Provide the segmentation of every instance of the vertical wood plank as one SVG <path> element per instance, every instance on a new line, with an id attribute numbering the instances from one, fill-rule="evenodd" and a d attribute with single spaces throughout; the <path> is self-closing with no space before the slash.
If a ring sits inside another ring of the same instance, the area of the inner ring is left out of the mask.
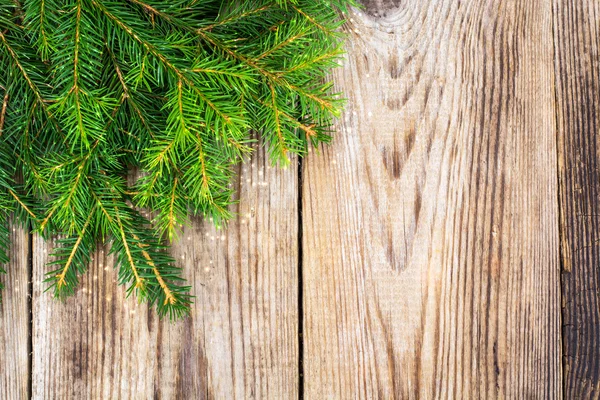
<path id="1" fill-rule="evenodd" d="M 561 244 L 563 268 L 562 279 L 563 303 L 563 346 L 565 373 L 565 398 L 600 398 L 600 182 L 600 146 L 599 137 L 600 119 L 600 2 L 593 0 L 554 1 L 555 24 L 557 121 L 559 144 L 559 165 L 561 220 Z"/>
<path id="2" fill-rule="evenodd" d="M 29 264 L 30 250 L 29 236 L 25 229 L 13 226 L 10 236 L 11 243 L 10 254 L 11 260 L 4 268 L 8 274 L 0 276 L 4 285 L 2 305 L 0 304 L 0 361 L 0 399 L 28 399 L 28 385 L 30 373 L 29 368 L 29 339 L 30 335 L 29 284 L 28 285 L 30 270 Z"/>
<path id="3" fill-rule="evenodd" d="M 76 295 L 62 304 L 51 299 L 49 294 L 42 293 L 43 285 L 34 286 L 33 398 L 44 398 L 194 398 L 295 398 L 298 390 L 297 262 L 298 258 L 297 172 L 270 167 L 261 148 L 250 161 L 241 168 L 239 183 L 240 201 L 235 211 L 240 215 L 224 230 L 217 231 L 211 224 L 197 221 L 183 230 L 180 240 L 172 250 L 194 291 L 196 297 L 190 318 L 174 324 L 158 320 L 154 313 L 131 299 L 125 300 L 124 288 L 116 287 L 113 258 L 100 251 L 95 258 Z M 42 280 L 49 246 L 35 238 L 34 279 Z"/>
<path id="4" fill-rule="evenodd" d="M 464 2 L 447 0 L 387 2 L 372 0 L 350 20 L 347 62 L 335 75 L 337 87 L 350 100 L 345 114 L 339 123 L 335 142 L 319 156 L 310 157 L 303 174 L 303 248 L 305 388 L 306 398 L 561 398 L 558 197 L 554 85 L 552 3 L 502 0 Z"/>

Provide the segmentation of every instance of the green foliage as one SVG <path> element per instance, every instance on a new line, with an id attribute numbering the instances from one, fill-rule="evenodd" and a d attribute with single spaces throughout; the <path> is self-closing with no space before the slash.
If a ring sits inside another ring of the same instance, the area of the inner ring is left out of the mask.
<path id="1" fill-rule="evenodd" d="M 46 281 L 56 297 L 71 296 L 98 243 L 109 242 L 117 260 L 119 283 L 127 286 L 127 291 L 156 306 L 159 314 L 176 318 L 186 314 L 192 299 L 164 243 L 173 239 L 190 214 L 209 217 L 219 225 L 231 217 L 233 167 L 251 152 L 252 131 L 261 133 L 273 163 L 289 164 L 291 154 L 304 155 L 309 147 L 330 141 L 329 128 L 342 103 L 326 78 L 341 56 L 340 15 L 353 2 L 349 0 L 201 0 L 0 0 L 0 263 L 7 262 L 9 216 L 47 237 L 59 236 Z M 150 221 L 140 216 L 139 209 L 150 209 L 155 217 Z M 133 168 L 140 177 L 133 183 L 125 178 Z"/>

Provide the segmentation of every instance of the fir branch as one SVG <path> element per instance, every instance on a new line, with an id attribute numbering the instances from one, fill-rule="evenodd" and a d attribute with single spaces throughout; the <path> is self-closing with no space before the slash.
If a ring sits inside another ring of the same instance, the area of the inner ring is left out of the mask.
<path id="1" fill-rule="evenodd" d="M 320 23 L 314 18 L 295 5 L 295 4 L 291 3 L 291 7 L 305 18 L 312 24 L 327 35 L 335 35 L 336 31 L 328 27 L 321 23 Z"/>
<path id="2" fill-rule="evenodd" d="M 46 4 L 45 0 L 41 0 L 39 15 L 40 37 L 41 42 L 40 47 L 43 59 L 47 59 L 47 55 L 49 47 L 48 35 L 45 28 L 46 22 Z"/>
<path id="3" fill-rule="evenodd" d="M 271 3 L 263 6 L 248 10 L 248 11 L 240 13 L 236 15 L 232 15 L 209 25 L 198 28 L 198 31 L 210 31 L 217 27 L 221 27 L 225 25 L 231 24 L 244 19 L 251 16 L 272 10 L 275 8 L 275 4 Z M 137 0 L 131 0 L 131 1 L 141 5 L 141 2 Z"/>
<path id="4" fill-rule="evenodd" d="M 172 188 L 168 212 L 169 217 L 168 218 L 168 225 L 167 230 L 169 234 L 169 237 L 171 240 L 177 225 L 175 215 L 175 209 L 174 204 L 175 206 L 176 192 L 178 183 L 178 179 L 179 178 L 175 177 Z"/>
<path id="5" fill-rule="evenodd" d="M 2 274 L 6 274 L 6 270 L 2 266 L 9 262 L 10 237 L 9 233 L 8 222 L 6 215 L 0 214 L 0 277 Z M 0 305 L 2 302 L 2 290 L 4 286 L 0 280 Z"/>
<path id="6" fill-rule="evenodd" d="M 338 12 L 353 1 L 289 0 L 207 1 L 115 0 L 24 0 L 22 5 L 4 0 L 5 7 L 0 7 L 0 237 L 0 264 L 7 261 L 8 241 L 7 218 L 42 233 L 44 238 L 58 236 L 46 281 L 58 299 L 74 293 L 80 276 L 85 272 L 97 245 L 108 241 L 115 256 L 119 284 L 126 285 L 126 291 L 155 306 L 159 315 L 177 319 L 189 313 L 192 297 L 166 247 L 192 215 L 201 215 L 221 226 L 232 216 L 234 167 L 252 150 L 252 131 L 260 132 L 273 162 L 290 163 L 290 154 L 305 155 L 307 147 L 330 141 L 329 128 L 342 104 L 326 80 L 341 54 Z M 134 183 L 124 179 L 134 168 L 139 177 Z M 151 222 L 139 214 L 141 208 L 153 212 Z"/>
<path id="7" fill-rule="evenodd" d="M 92 0 L 92 3 L 97 6 L 104 15 L 122 29 L 133 39 L 143 46 L 147 51 L 161 61 L 162 64 L 168 69 L 174 73 L 179 80 L 184 82 L 192 88 L 193 90 L 207 105 L 229 125 L 233 122 L 233 118 L 222 111 L 211 101 L 206 96 L 202 91 L 186 74 L 186 73 L 173 64 L 158 48 L 148 41 L 143 39 L 140 35 L 136 34 L 132 28 L 127 25 L 116 16 L 109 12 L 109 11 L 100 1 Z"/>
<path id="8" fill-rule="evenodd" d="M 9 96 L 8 92 L 6 92 L 3 99 L 2 106 L 0 112 L 0 137 L 2 136 L 4 125 L 8 103 Z"/>
<path id="9" fill-rule="evenodd" d="M 280 122 L 280 112 L 277 105 L 275 90 L 273 86 L 269 85 L 270 90 L 272 99 L 272 109 L 274 114 L 275 122 L 275 127 L 279 141 L 278 145 L 283 155 L 283 160 L 289 164 L 289 159 L 287 155 L 288 150 L 285 145 L 285 141 L 283 137 L 282 130 Z"/>
<path id="10" fill-rule="evenodd" d="M 132 256 L 131 249 L 120 217 L 118 208 L 116 206 L 114 207 L 116 219 L 118 226 L 118 233 L 122 242 L 122 244 L 126 254 L 128 265 L 135 278 L 135 288 L 143 292 L 145 288 L 144 281 L 140 276 L 137 268 Z"/>
<path id="11" fill-rule="evenodd" d="M 80 96 L 82 95 L 82 90 L 79 84 L 79 57 L 81 21 L 81 0 L 78 0 L 76 4 L 76 14 L 74 46 L 73 67 L 73 85 L 68 94 L 74 93 L 75 101 L 75 106 L 77 122 L 77 127 L 84 143 L 88 146 L 87 134 L 87 130 L 83 122 L 84 118 L 82 114 L 82 108 Z"/>
<path id="12" fill-rule="evenodd" d="M 52 115 L 48 112 L 46 104 L 44 98 L 41 93 L 36 84 L 31 79 L 27 70 L 23 67 L 22 63 L 14 50 L 9 43 L 4 33 L 0 31 L 0 40 L 6 49 L 13 60 L 14 64 L 18 69 L 27 83 L 30 89 L 38 102 L 50 118 Z"/>
<path id="13" fill-rule="evenodd" d="M 134 99 L 132 95 L 132 92 L 125 81 L 123 74 L 113 53 L 107 45 L 107 51 L 111 58 L 116 73 L 119 81 L 123 90 L 124 96 L 127 102 L 131 105 L 133 109 L 145 128 L 152 138 L 156 137 L 153 130 L 149 125 L 140 107 Z"/>
<path id="14" fill-rule="evenodd" d="M 178 302 L 174 294 L 166 283 L 156 265 L 147 251 L 144 249 L 150 246 L 149 245 L 140 243 L 140 239 L 137 235 L 133 235 L 134 239 L 138 241 L 138 245 L 142 250 L 141 252 L 144 258 L 151 267 L 154 274 L 164 295 L 165 298 L 163 302 L 163 306 L 170 305 L 174 305 Z"/>
<path id="15" fill-rule="evenodd" d="M 84 242 L 92 240 L 88 236 L 88 229 L 93 220 L 95 210 L 96 206 L 93 206 L 81 230 L 76 238 L 67 238 L 59 241 L 59 247 L 53 255 L 60 259 L 50 264 L 57 264 L 62 265 L 55 271 L 48 272 L 49 277 L 45 280 L 52 283 L 47 290 L 54 287 L 55 296 L 61 298 L 66 296 L 72 294 L 77 282 L 77 273 L 71 268 L 75 263 L 79 263 L 78 270 L 81 274 L 85 271 L 92 249 L 90 248 L 84 249 L 85 246 L 91 247 L 89 243 Z M 65 261 L 59 258 L 65 253 L 65 249 L 68 255 Z M 76 241 L 71 244 L 73 239 Z"/>
<path id="16" fill-rule="evenodd" d="M 23 209 L 28 214 L 35 220 L 37 220 L 37 216 L 36 215 L 23 201 L 16 193 L 11 190 L 8 191 L 11 195 Z"/>

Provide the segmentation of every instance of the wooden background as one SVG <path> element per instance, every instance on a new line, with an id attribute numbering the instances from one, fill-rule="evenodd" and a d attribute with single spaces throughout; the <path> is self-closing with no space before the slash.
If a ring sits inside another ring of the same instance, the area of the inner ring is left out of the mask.
<path id="1" fill-rule="evenodd" d="M 262 148 L 240 169 L 238 218 L 223 232 L 197 220 L 173 249 L 196 295 L 191 317 L 174 325 L 160 320 L 116 286 L 113 259 L 105 252 L 98 252 L 76 295 L 63 304 L 52 300 L 42 283 L 51 246 L 17 228 L 13 232 L 13 260 L 4 279 L 7 289 L 0 310 L 0 399 L 80 399 L 263 398 L 278 399 L 583 398 L 600 398 L 600 172 L 600 2 L 596 0 L 368 0 L 364 10 L 353 12 L 345 28 L 349 35 L 346 60 L 333 76 L 337 86 L 350 101 L 337 125 L 335 143 L 286 170 L 269 167 Z"/>

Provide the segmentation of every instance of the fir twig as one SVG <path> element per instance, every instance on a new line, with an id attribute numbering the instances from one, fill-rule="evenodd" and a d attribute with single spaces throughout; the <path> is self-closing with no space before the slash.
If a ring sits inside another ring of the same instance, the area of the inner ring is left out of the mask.
<path id="1" fill-rule="evenodd" d="M 119 284 L 126 285 L 128 292 L 156 307 L 159 314 L 174 319 L 187 315 L 193 298 L 167 249 L 191 215 L 200 215 L 220 226 L 233 216 L 229 206 L 234 202 L 232 184 L 236 164 L 252 151 L 253 131 L 261 135 L 273 163 L 289 164 L 291 155 L 304 155 L 308 148 L 330 140 L 329 127 L 342 105 L 327 78 L 341 56 L 340 11 L 346 11 L 352 0 L 250 0 L 246 1 L 132 0 L 29 0 L 25 2 L 0 1 L 0 265 L 8 261 L 9 237 L 8 220 L 31 227 L 45 238 L 58 236 L 47 274 L 47 289 L 60 299 L 73 294 L 98 245 L 109 243 L 115 256 Z M 142 208 L 152 212 L 151 222 L 140 215 Z M 134 169 L 138 172 L 133 183 L 124 178 Z"/>

